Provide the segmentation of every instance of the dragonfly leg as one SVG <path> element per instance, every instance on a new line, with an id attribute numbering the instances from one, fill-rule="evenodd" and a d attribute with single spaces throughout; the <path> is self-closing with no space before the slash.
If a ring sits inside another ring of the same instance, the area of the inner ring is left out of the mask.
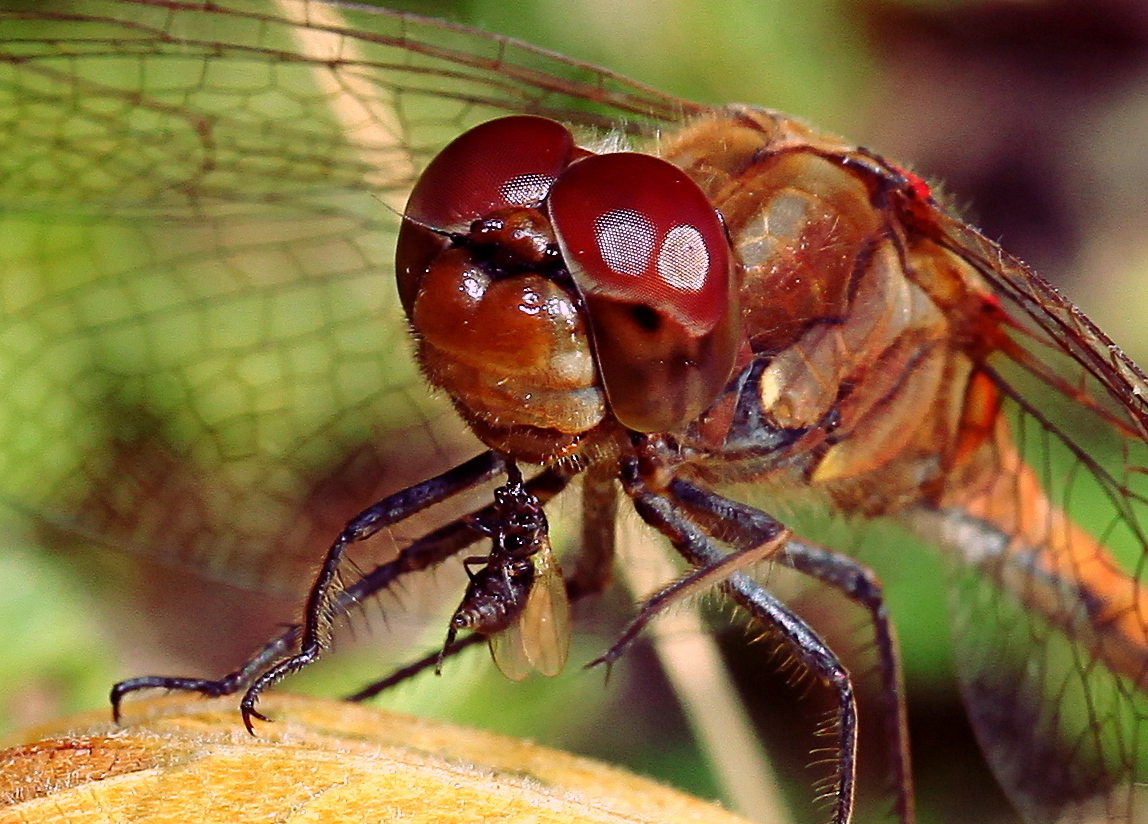
<path id="1" fill-rule="evenodd" d="M 475 522 L 489 522 L 495 517 L 496 505 L 491 504 L 429 533 L 411 544 L 394 561 L 381 565 L 350 585 L 339 594 L 340 602 L 334 606 L 345 613 L 356 603 L 385 589 L 404 573 L 433 566 L 454 555 L 487 536 L 472 527 Z M 451 657 L 474 645 L 486 642 L 488 637 L 480 633 L 471 633 L 398 669 L 385 678 L 367 685 L 346 699 L 352 701 L 366 700 L 433 667 L 440 661 Z M 526 489 L 542 503 L 548 502 L 568 485 L 576 471 L 549 468 L 526 482 Z M 567 581 L 568 595 L 572 601 L 589 593 L 574 589 Z"/>
<path id="2" fill-rule="evenodd" d="M 799 660 L 833 690 L 837 700 L 836 727 L 838 762 L 834 791 L 835 801 L 833 818 L 834 824 L 847 824 L 851 821 L 854 799 L 857 745 L 857 709 L 852 680 L 841 662 L 810 626 L 746 574 L 734 571 L 721 585 L 753 618 L 776 635 L 791 648 Z M 670 492 L 647 484 L 642 474 L 639 461 L 631 460 L 624 463 L 622 475 L 624 491 L 632 498 L 641 517 L 669 539 L 679 553 L 691 564 L 700 568 L 713 567 L 727 557 Z M 779 529 L 779 524 L 764 513 L 760 513 Z M 765 536 L 758 544 L 771 540 Z"/>
<path id="3" fill-rule="evenodd" d="M 737 571 L 774 555 L 785 546 L 792 533 L 777 523 L 778 529 L 773 536 L 762 541 L 737 549 L 715 561 L 693 569 L 646 599 L 635 616 L 605 653 L 586 665 L 587 668 L 603 665 L 610 666 L 621 657 L 649 622 L 664 609 L 679 600 L 704 592 L 723 581 Z"/>
<path id="4" fill-rule="evenodd" d="M 348 701 L 358 702 L 367 700 L 429 669 L 436 668 L 443 661 L 454 656 L 471 647 L 488 641 L 488 637 L 481 633 L 473 632 L 463 637 L 449 640 L 442 649 L 431 652 L 416 660 L 396 670 L 384 678 L 367 685 L 358 691 L 346 697 Z M 586 589 L 572 576 L 565 580 L 567 596 L 572 603 L 596 593 Z"/>
<path id="5" fill-rule="evenodd" d="M 609 464 L 592 465 L 583 473 L 581 535 L 581 545 L 572 573 L 566 578 L 568 598 L 573 602 L 585 595 L 592 595 L 604 591 L 611 581 L 615 554 L 618 490 L 616 468 Z"/>
<path id="6" fill-rule="evenodd" d="M 313 640 L 326 640 L 322 633 L 334 618 L 352 610 L 362 601 L 387 588 L 398 578 L 408 573 L 432 567 L 484 537 L 468 525 L 473 518 L 490 517 L 492 509 L 487 507 L 434 530 L 403 549 L 396 558 L 375 568 L 344 588 L 336 590 L 333 586 L 333 574 L 325 581 L 326 609 L 321 622 L 312 628 Z M 260 682 L 260 673 L 270 672 L 279 662 L 292 661 L 299 655 L 283 658 L 305 635 L 305 627 L 293 625 L 268 642 L 257 654 L 240 668 L 218 680 L 155 676 L 134 678 L 115 684 L 111 693 L 114 717 L 119 717 L 121 701 L 128 694 L 142 689 L 155 688 L 200 692 L 210 696 L 229 695 Z M 339 537 L 344 540 L 353 525 L 374 527 L 372 534 L 387 525 L 380 517 L 389 513 L 389 523 L 394 523 L 491 477 L 501 469 L 502 460 L 489 451 L 441 475 L 391 496 L 358 515 Z M 553 497 L 569 483 L 569 475 L 549 470 L 531 479 L 528 485 L 543 501 Z M 307 620 L 311 620 L 311 604 L 321 581 L 317 580 L 308 603 Z M 273 680 L 261 685 L 258 692 L 285 675 L 286 670 Z M 345 551 L 348 541 L 333 545 L 332 552 L 339 546 Z"/>
<path id="7" fill-rule="evenodd" d="M 278 635 L 271 639 L 253 656 L 238 669 L 216 680 L 184 677 L 160 676 L 141 676 L 118 682 L 113 686 L 110 696 L 114 721 L 118 723 L 121 717 L 122 701 L 128 694 L 145 689 L 161 689 L 200 693 L 208 697 L 231 695 L 243 688 L 262 670 L 289 653 L 299 639 L 300 626 L 295 624 L 287 627 Z"/>
<path id="8" fill-rule="evenodd" d="M 333 545 L 312 589 L 306 608 L 299 650 L 292 656 L 282 659 L 258 675 L 248 687 L 239 706 L 247 729 L 252 730 L 252 718 L 267 720 L 254 709 L 259 694 L 285 677 L 317 660 L 326 646 L 332 616 L 348 610 L 358 601 L 387 587 L 401 575 L 433 566 L 482 536 L 482 531 L 475 528 L 474 524 L 497 517 L 497 503 L 459 520 L 458 528 L 473 536 L 453 551 L 443 554 L 433 551 L 414 551 L 415 544 L 403 550 L 395 560 L 380 566 L 340 593 L 333 590 L 334 574 L 333 556 L 342 556 L 340 541 L 370 520 L 370 514 L 390 501 L 478 462 L 477 458 L 441 476 L 392 496 L 351 521 Z M 569 481 L 570 475 L 551 468 L 539 474 L 526 485 L 530 494 L 539 489 L 538 500 L 544 502 L 561 490 Z M 484 481 L 506 466 L 505 460 L 489 451 L 480 457 L 494 461 L 490 471 L 470 473 L 472 477 L 409 513 L 405 517 Z M 399 518 L 377 526 L 371 523 L 372 533 Z M 430 537 L 452 528 L 452 524 L 433 532 Z M 446 545 L 433 542 L 427 545 L 428 549 Z"/>
<path id="9" fill-rule="evenodd" d="M 837 589 L 848 598 L 868 611 L 875 638 L 883 708 L 884 733 L 889 761 L 889 776 L 896 799 L 895 806 L 898 819 L 903 824 L 912 824 L 916 819 L 903 670 L 898 645 L 881 584 L 874 572 L 854 559 L 829 549 L 793 539 L 777 556 L 779 562 Z"/>
<path id="10" fill-rule="evenodd" d="M 616 473 L 612 467 L 591 467 L 582 472 L 583 495 L 582 543 L 573 572 L 564 579 L 568 599 L 572 603 L 601 592 L 610 583 L 615 547 L 615 522 L 617 507 Z M 472 633 L 462 638 L 451 640 L 440 650 L 431 652 L 347 697 L 351 701 L 367 700 L 429 669 L 439 666 L 442 661 L 489 639 L 481 633 Z M 526 483 L 528 489 L 543 502 L 552 498 L 561 488 L 548 488 L 539 482 L 547 479 L 555 470 L 548 470 Z M 468 519 L 487 517 L 489 509 Z"/>
<path id="11" fill-rule="evenodd" d="M 259 694 L 288 675 L 316 661 L 329 644 L 338 571 L 349 547 L 374 535 L 381 530 L 492 476 L 502 468 L 502 458 L 491 452 L 487 452 L 439 476 L 392 495 L 368 508 L 349 521 L 328 550 L 310 591 L 305 607 L 299 647 L 295 654 L 279 660 L 256 676 L 246 691 L 239 706 L 248 731 L 253 731 L 252 719 L 269 720 L 255 709 Z"/>
<path id="12" fill-rule="evenodd" d="M 884 730 L 891 782 L 894 788 L 898 820 L 906 824 L 915 821 L 915 808 L 902 666 L 897 641 L 880 580 L 873 571 L 850 556 L 791 537 L 782 549 L 773 556 L 775 561 L 834 588 L 869 612 L 877 654 L 883 709 Z M 734 544 L 743 545 L 757 541 L 775 527 L 776 520 L 762 511 L 722 496 L 679 479 L 673 479 L 668 488 L 673 497 L 689 510 L 710 534 L 718 534 Z"/>

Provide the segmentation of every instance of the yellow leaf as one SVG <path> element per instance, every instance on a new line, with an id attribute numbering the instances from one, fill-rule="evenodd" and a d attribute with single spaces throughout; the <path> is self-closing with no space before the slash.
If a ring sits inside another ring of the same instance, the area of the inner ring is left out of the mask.
<path id="1" fill-rule="evenodd" d="M 71 824 L 270 821 L 284 824 L 400 821 L 404 824 L 449 824 L 478 821 L 579 823 L 660 822 L 667 824 L 745 824 L 744 820 L 709 804 L 604 764 L 513 739 L 350 704 L 271 694 L 259 706 L 275 723 L 259 723 L 254 737 L 243 730 L 233 698 L 210 700 L 179 696 L 130 703 L 123 725 L 113 725 L 108 713 L 79 716 L 26 732 L 24 742 L 0 753 L 0 824 L 62 822 Z"/>

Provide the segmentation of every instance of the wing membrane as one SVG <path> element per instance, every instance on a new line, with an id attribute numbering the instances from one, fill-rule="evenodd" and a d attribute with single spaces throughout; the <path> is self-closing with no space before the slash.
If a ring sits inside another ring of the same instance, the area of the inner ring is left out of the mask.
<path id="1" fill-rule="evenodd" d="M 989 373 L 1004 401 L 994 436 L 995 471 L 992 480 L 978 489 L 958 490 L 941 509 L 937 539 L 953 550 L 951 599 L 960 682 L 977 735 L 1002 782 L 1030 821 L 1142 820 L 1148 813 L 1148 741 L 1148 601 L 1145 530 L 1146 465 L 1144 375 L 1112 342 L 1048 283 L 966 226 L 947 221 L 948 246 L 975 267 L 1019 325 L 1012 330 L 1011 343 L 989 358 Z"/>
<path id="2" fill-rule="evenodd" d="M 0 2 L 0 374 L 9 400 L 0 414 L 0 497 L 59 525 L 240 582 L 294 592 L 307 584 L 310 566 L 340 525 L 366 502 L 432 473 L 473 445 L 441 399 L 427 399 L 410 356 L 391 271 L 396 215 L 416 174 L 448 140 L 480 121 L 514 110 L 547 114 L 590 132 L 618 129 L 644 139 L 702 109 L 598 69 L 510 40 L 412 16 L 323 3 L 226 0 L 202 6 L 143 0 Z M 1133 787 L 1148 785 L 1144 651 L 1148 549 L 1144 536 L 1148 381 L 1129 359 L 1052 287 L 968 227 L 938 213 L 940 240 L 974 267 L 1021 326 L 990 363 L 1009 427 L 999 435 L 997 483 L 989 504 L 957 496 L 919 526 L 953 548 L 953 607 L 963 688 L 982 743 L 1020 804 L 1034 820 L 1105 813 L 1130 821 L 1146 815 Z M 516 667 L 561 668 L 551 640 L 527 658 L 521 626 L 501 642 L 523 655 Z M 558 592 L 539 587 L 539 616 L 548 614 Z"/>
<path id="3" fill-rule="evenodd" d="M 513 109 L 543 112 L 583 125 L 652 133 L 659 122 L 682 116 L 691 106 L 590 67 L 508 40 L 412 16 L 310 2 L 222 2 L 203 6 L 115 0 L 108 2 L 0 2 L 0 187 L 6 208 L 0 219 L 0 370 L 12 401 L 0 423 L 0 491 L 11 505 L 48 516 L 53 524 L 194 567 L 230 581 L 290 592 L 302 589 L 331 534 L 364 503 L 441 468 L 473 444 L 440 399 L 427 399 L 411 358 L 391 276 L 396 214 L 416 173 L 444 143 L 472 124 Z"/>

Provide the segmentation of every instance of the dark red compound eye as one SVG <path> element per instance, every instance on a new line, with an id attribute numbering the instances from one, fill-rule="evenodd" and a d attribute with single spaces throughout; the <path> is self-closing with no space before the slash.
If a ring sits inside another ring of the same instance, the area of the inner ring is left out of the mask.
<path id="1" fill-rule="evenodd" d="M 549 212 L 569 270 L 586 303 L 598 366 L 612 412 L 623 425 L 640 432 L 672 431 L 684 427 L 715 401 L 727 382 L 735 360 L 740 329 L 730 252 L 724 228 L 705 194 L 684 172 L 658 157 L 633 153 L 615 153 L 585 158 L 564 171 L 550 191 Z"/>
<path id="2" fill-rule="evenodd" d="M 566 128 L 553 120 L 530 116 L 511 116 L 483 123 L 458 137 L 433 159 L 416 182 L 407 203 L 396 252 L 396 272 L 401 300 L 409 315 L 420 279 L 427 265 L 448 243 L 438 232 L 465 232 L 473 221 L 510 206 L 535 207 L 543 201 L 556 177 L 568 166 L 576 150 L 573 138 Z"/>
<path id="3" fill-rule="evenodd" d="M 509 206 L 537 206 L 546 197 L 553 182 L 569 164 L 575 148 L 572 136 L 564 126 L 552 120 L 530 116 L 511 116 L 484 123 L 461 135 L 436 156 L 423 172 L 409 198 L 405 213 L 408 218 L 444 231 L 463 231 L 476 219 Z"/>

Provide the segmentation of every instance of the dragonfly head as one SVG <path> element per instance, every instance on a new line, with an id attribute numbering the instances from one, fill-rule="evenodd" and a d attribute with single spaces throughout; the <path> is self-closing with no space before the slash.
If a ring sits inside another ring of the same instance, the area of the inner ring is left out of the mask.
<path id="1" fill-rule="evenodd" d="M 699 187 L 676 166 L 653 156 L 627 152 L 595 155 L 578 148 L 564 126 L 544 118 L 517 116 L 486 122 L 458 138 L 430 163 L 412 191 L 400 235 L 396 266 L 401 300 L 419 341 L 419 359 L 429 380 L 447 391 L 477 434 L 490 445 L 528 459 L 548 459 L 576 449 L 588 434 L 601 427 L 650 433 L 680 431 L 707 409 L 724 389 L 732 372 L 741 334 L 732 256 L 723 222 Z"/>

